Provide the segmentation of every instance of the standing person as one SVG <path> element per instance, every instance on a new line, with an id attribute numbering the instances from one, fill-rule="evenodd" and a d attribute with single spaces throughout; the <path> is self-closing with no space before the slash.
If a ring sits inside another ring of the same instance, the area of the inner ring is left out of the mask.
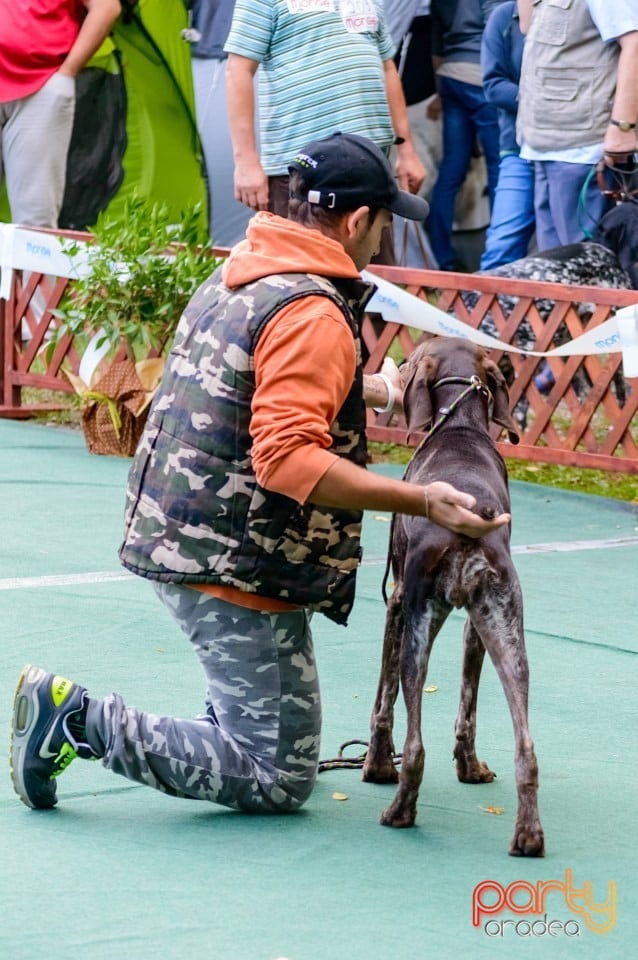
<path id="1" fill-rule="evenodd" d="M 409 30 L 413 19 L 418 13 L 417 8 L 422 4 L 422 0 L 384 0 L 383 4 L 385 21 L 388 29 L 398 48 Z"/>
<path id="2" fill-rule="evenodd" d="M 434 254 L 440 269 L 453 270 L 458 266 L 452 238 L 456 198 L 467 174 L 477 139 L 485 159 L 489 199 L 492 206 L 498 177 L 499 157 L 499 127 L 495 108 L 487 102 L 483 91 L 480 59 L 481 39 L 488 15 L 503 0 L 431 0 L 432 48 L 442 112 L 443 138 L 443 153 L 436 183 L 433 190 L 427 228 Z"/>
<path id="3" fill-rule="evenodd" d="M 419 0 L 414 10 L 414 15 L 400 41 L 395 58 L 407 107 L 417 104 L 422 104 L 436 92 L 431 39 L 432 31 L 430 9 L 430 0 Z M 387 1 L 384 8 L 389 21 L 389 11 Z"/>
<path id="4" fill-rule="evenodd" d="M 309 622 L 313 610 L 345 624 L 353 604 L 363 509 L 423 515 L 451 529 L 477 538 L 510 521 L 508 513 L 487 521 L 474 511 L 474 498 L 438 481 L 424 487 L 366 471 L 365 402 L 392 409 L 395 390 L 390 376 L 363 376 L 358 326 L 373 288 L 360 278 L 393 214 L 422 220 L 428 207 L 423 199 L 398 190 L 391 165 L 379 147 L 355 135 L 339 134 L 308 144 L 290 163 L 290 220 L 262 211 L 250 221 L 246 238 L 197 293 L 184 313 L 130 473 L 122 561 L 127 568 L 148 580 L 195 648 L 206 676 L 205 715 L 191 721 L 149 714 L 125 705 L 119 694 L 92 700 L 82 686 L 31 666 L 22 673 L 15 698 L 11 756 L 13 784 L 24 803 L 35 808 L 56 804 L 56 777 L 74 757 L 101 757 L 105 768 L 174 796 L 201 799 L 250 812 L 291 812 L 309 797 L 317 774 L 322 709 Z"/>
<path id="5" fill-rule="evenodd" d="M 535 228 L 534 205 L 534 173 L 532 164 L 521 157 L 516 138 L 516 118 L 518 107 L 518 90 L 524 42 L 520 27 L 516 0 L 508 0 L 494 9 L 487 20 L 481 43 L 481 63 L 485 98 L 497 109 L 500 137 L 500 158 L 498 178 L 485 247 L 480 263 L 480 270 L 487 270 L 513 261 L 526 256 Z"/>
<path id="6" fill-rule="evenodd" d="M 426 173 L 413 145 L 401 83 L 393 59 L 396 48 L 384 22 L 382 1 L 372 0 L 334 4 L 319 0 L 237 0 L 230 33 L 224 48 L 228 53 L 228 109 L 235 164 L 235 197 L 254 210 L 269 210 L 285 217 L 288 203 L 288 165 L 303 143 L 339 131 L 364 135 L 387 153 L 396 144 L 396 174 L 401 189 L 417 192 Z M 261 153 L 258 149 L 255 131 L 256 107 L 254 81 L 258 68 Z"/>
<path id="7" fill-rule="evenodd" d="M 190 12 L 190 26 L 187 37 L 191 43 L 192 65 L 197 123 L 204 152 L 210 203 L 210 236 L 217 246 L 230 247 L 243 238 L 252 211 L 234 199 L 232 146 L 228 121 L 226 98 L 226 54 L 223 49 L 231 24 L 235 0 L 189 0 Z"/>
<path id="8" fill-rule="evenodd" d="M 13 222 L 33 226 L 56 227 L 63 201 L 68 150 L 72 132 L 75 102 L 75 77 L 103 42 L 121 11 L 119 0 L 0 0 L 0 181 L 5 180 Z"/>
<path id="9" fill-rule="evenodd" d="M 388 24 L 395 37 L 399 28 L 403 30 L 398 50 L 394 59 L 400 77 L 415 149 L 426 170 L 426 176 L 419 192 L 424 198 L 428 195 L 436 178 L 435 150 L 440 140 L 438 125 L 434 124 L 427 111 L 427 101 L 436 94 L 436 84 L 432 58 L 430 0 L 419 0 L 412 4 L 401 3 L 397 0 L 393 4 L 386 0 L 384 7 Z M 396 218 L 394 222 L 394 246 L 397 264 L 404 267 L 435 268 L 436 265 L 424 224 L 411 224 Z M 414 15 L 406 28 L 405 18 L 411 11 Z M 392 13 L 398 24 L 392 31 Z"/>
<path id="10" fill-rule="evenodd" d="M 602 158 L 609 166 L 632 157 L 636 149 L 636 125 L 638 118 L 638 4 L 633 0 L 572 0 L 568 3 L 551 0 L 518 0 L 522 31 L 526 36 L 521 75 L 517 125 L 522 157 L 534 163 L 537 244 L 540 250 L 581 241 L 589 235 L 606 211 L 607 202 L 596 182 L 595 167 Z"/>

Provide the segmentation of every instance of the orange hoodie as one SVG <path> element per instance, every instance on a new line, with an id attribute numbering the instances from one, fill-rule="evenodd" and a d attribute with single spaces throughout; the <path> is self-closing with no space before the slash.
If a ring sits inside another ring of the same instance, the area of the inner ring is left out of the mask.
<path id="1" fill-rule="evenodd" d="M 254 356 L 256 388 L 253 398 L 250 430 L 253 441 L 251 453 L 253 466 L 259 485 L 303 503 L 321 478 L 338 458 L 329 451 L 331 440 L 329 429 L 351 388 L 356 368 L 356 351 L 351 332 L 340 309 L 326 297 L 308 296 L 287 306 L 270 321 L 260 337 Z M 341 244 L 319 232 L 266 212 L 259 212 L 250 220 L 245 239 L 233 248 L 223 268 L 222 276 L 225 284 L 232 289 L 263 277 L 283 273 L 315 274 L 325 277 L 360 279 L 360 274 Z M 266 611 L 291 610 L 290 604 L 245 593 L 230 587 L 208 586 L 199 589 L 240 605 Z"/>
<path id="2" fill-rule="evenodd" d="M 253 439 L 252 460 L 258 482 L 267 489 L 281 493 L 303 503 L 323 474 L 334 464 L 335 456 L 327 450 L 331 442 L 329 430 L 351 387 L 356 365 L 355 345 L 350 331 L 340 309 L 327 297 L 305 297 L 283 309 L 267 326 L 260 338 L 255 354 L 256 388 L 252 405 L 251 435 Z M 233 249 L 223 269 L 223 281 L 230 289 L 276 273 L 313 273 L 321 276 L 361 279 L 355 265 L 339 243 L 321 233 L 268 213 L 258 213 L 250 222 L 245 239 Z"/>

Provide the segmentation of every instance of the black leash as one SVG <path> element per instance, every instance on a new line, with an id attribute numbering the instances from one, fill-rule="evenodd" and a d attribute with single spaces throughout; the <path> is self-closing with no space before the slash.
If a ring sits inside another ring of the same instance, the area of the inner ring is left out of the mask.
<path id="1" fill-rule="evenodd" d="M 489 388 L 476 374 L 469 377 L 460 377 L 452 376 L 439 379 L 432 386 L 433 390 L 441 386 L 452 384 L 460 384 L 466 387 L 457 396 L 448 407 L 441 407 L 438 412 L 438 418 L 422 439 L 411 458 L 403 474 L 404 480 L 411 462 L 433 434 L 439 430 L 465 398 L 475 392 L 480 392 L 489 399 L 491 395 Z M 369 747 L 369 742 L 357 739 L 345 741 L 340 747 L 336 758 L 319 762 L 318 773 L 333 769 L 354 769 L 363 767 L 367 754 L 367 750 L 358 756 L 347 758 L 343 756 L 344 750 L 350 746 L 355 745 Z M 382 583 L 382 592 L 384 601 L 387 606 L 387 598 L 386 587 L 391 564 L 390 549 Z M 402 754 L 393 754 L 393 763 L 397 766 L 401 765 Z M 392 541 L 392 536 L 396 513 L 393 513 L 390 532 L 390 544 Z"/>
<path id="2" fill-rule="evenodd" d="M 318 774 L 333 769 L 351 769 L 362 768 L 366 759 L 368 749 L 358 756 L 347 758 L 343 756 L 344 750 L 350 746 L 355 745 L 369 747 L 369 742 L 357 739 L 353 739 L 345 742 L 339 748 L 337 757 L 335 759 L 320 761 L 318 767 Z M 393 761 L 396 766 L 400 765 L 403 754 L 393 754 Z"/>

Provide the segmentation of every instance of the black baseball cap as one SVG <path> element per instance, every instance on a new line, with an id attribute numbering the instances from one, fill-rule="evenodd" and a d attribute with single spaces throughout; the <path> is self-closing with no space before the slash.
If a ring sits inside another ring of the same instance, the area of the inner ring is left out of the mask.
<path id="1" fill-rule="evenodd" d="M 386 156 L 378 146 L 368 139 L 355 134 L 337 132 L 327 137 L 313 141 L 300 150 L 288 167 L 289 172 L 298 171 L 302 173 L 308 190 L 303 194 L 295 193 L 294 197 L 322 207 L 339 211 L 349 211 L 365 205 L 389 210 L 393 213 L 410 220 L 424 220 L 430 207 L 423 198 L 399 189 L 391 166 Z"/>

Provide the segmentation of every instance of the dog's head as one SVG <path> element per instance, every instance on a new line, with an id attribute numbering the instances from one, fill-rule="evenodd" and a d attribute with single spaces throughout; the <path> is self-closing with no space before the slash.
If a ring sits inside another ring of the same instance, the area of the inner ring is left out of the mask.
<path id="1" fill-rule="evenodd" d="M 427 431 L 432 424 L 435 413 L 430 385 L 445 377 L 468 377 L 477 376 L 490 392 L 490 418 L 506 430 L 511 443 L 517 444 L 520 438 L 517 426 L 510 413 L 508 392 L 505 379 L 497 364 L 489 358 L 485 349 L 461 338 L 433 336 L 419 344 L 401 367 L 403 386 L 403 404 L 409 434 Z"/>

